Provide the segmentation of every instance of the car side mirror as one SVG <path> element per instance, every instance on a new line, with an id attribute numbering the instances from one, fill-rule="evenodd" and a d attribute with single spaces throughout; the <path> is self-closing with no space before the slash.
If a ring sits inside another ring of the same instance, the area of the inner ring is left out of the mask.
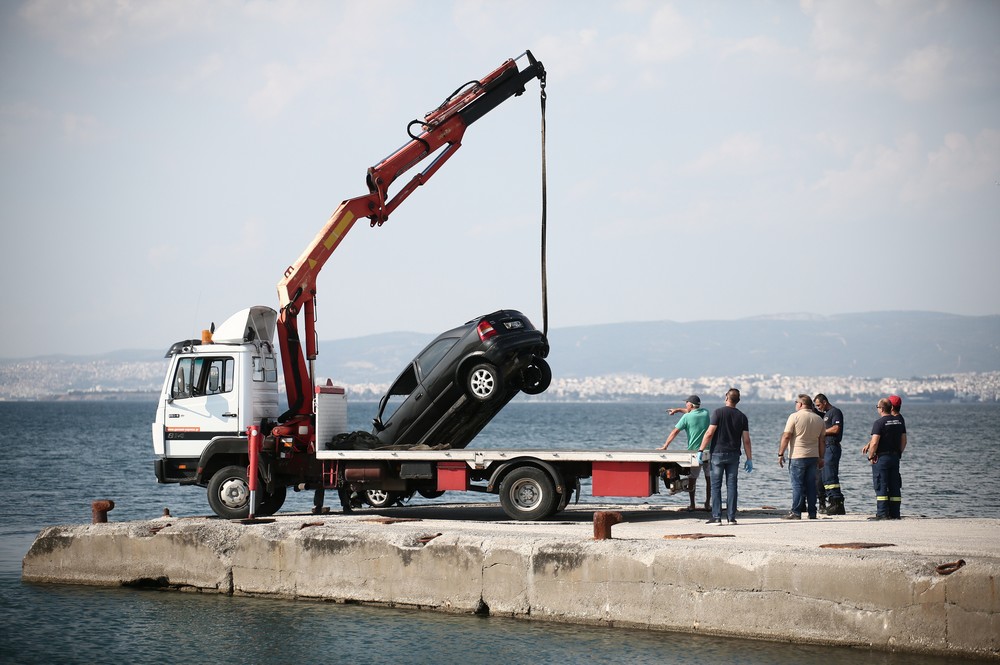
<path id="1" fill-rule="evenodd" d="M 378 432 L 384 431 L 385 427 L 383 423 L 380 418 L 377 417 L 373 419 L 373 426 Z"/>

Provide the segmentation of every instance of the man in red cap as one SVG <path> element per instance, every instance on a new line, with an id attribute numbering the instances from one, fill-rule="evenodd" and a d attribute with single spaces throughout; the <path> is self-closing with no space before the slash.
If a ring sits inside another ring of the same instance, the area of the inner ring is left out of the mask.
<path id="1" fill-rule="evenodd" d="M 896 416 L 900 416 L 901 398 L 897 395 L 893 394 L 888 397 L 891 407 L 891 415 Z"/>
<path id="2" fill-rule="evenodd" d="M 892 414 L 892 404 L 889 398 L 881 398 L 876 406 L 880 416 L 873 425 L 870 440 L 862 450 L 872 465 L 873 483 L 876 494 L 877 508 L 875 516 L 869 519 L 881 520 L 888 519 L 900 519 L 901 505 L 901 488 L 900 461 L 907 444 L 906 428 L 902 416 Z"/>

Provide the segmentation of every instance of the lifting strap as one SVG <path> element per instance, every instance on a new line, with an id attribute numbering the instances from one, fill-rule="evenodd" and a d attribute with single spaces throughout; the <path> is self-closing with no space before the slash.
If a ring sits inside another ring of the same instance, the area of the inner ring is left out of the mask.
<path id="1" fill-rule="evenodd" d="M 541 195 L 542 199 L 541 222 L 541 284 L 542 306 L 543 334 L 547 339 L 548 323 L 547 292 L 546 232 L 547 218 L 547 183 L 546 160 L 546 134 L 545 121 L 546 99 L 546 77 L 543 73 L 540 79 L 541 135 Z"/>

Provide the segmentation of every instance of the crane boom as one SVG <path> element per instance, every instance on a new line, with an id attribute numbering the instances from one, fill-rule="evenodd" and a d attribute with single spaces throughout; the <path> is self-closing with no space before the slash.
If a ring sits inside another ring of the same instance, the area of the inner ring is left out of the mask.
<path id="1" fill-rule="evenodd" d="M 410 141 L 367 171 L 368 194 L 343 201 L 298 259 L 286 270 L 277 287 L 280 307 L 277 329 L 289 408 L 280 420 L 287 424 L 311 413 L 312 362 L 318 354 L 315 326 L 315 299 L 318 273 L 346 235 L 360 218 L 368 218 L 371 226 L 381 226 L 395 209 L 418 187 L 427 182 L 460 147 L 466 128 L 512 96 L 520 96 L 525 90 L 525 84 L 536 77 L 544 87 L 546 73 L 542 64 L 528 51 L 515 59 L 509 59 L 482 79 L 469 82 L 455 91 L 439 106 L 408 126 Z M 389 188 L 401 176 L 431 155 L 436 155 L 429 165 L 410 179 L 390 199 Z M 304 313 L 305 345 L 304 351 L 298 329 L 299 313 Z M 519 69 L 517 62 L 524 56 L 528 64 Z M 421 132 L 415 135 L 411 130 L 418 124 Z"/>

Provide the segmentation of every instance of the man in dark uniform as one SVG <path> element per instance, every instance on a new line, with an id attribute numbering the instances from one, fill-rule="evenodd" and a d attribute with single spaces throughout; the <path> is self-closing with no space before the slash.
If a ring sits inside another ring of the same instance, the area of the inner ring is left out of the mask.
<path id="1" fill-rule="evenodd" d="M 876 515 L 870 519 L 880 520 L 901 518 L 901 478 L 899 470 L 900 458 L 907 444 L 905 424 L 899 416 L 893 416 L 891 402 L 883 397 L 878 403 L 879 418 L 873 423 L 871 440 L 862 450 L 872 464 L 873 482 L 876 494 L 877 506 Z"/>
<path id="2" fill-rule="evenodd" d="M 842 411 L 830 403 L 825 395 L 821 393 L 814 397 L 815 406 L 823 414 L 826 430 L 824 465 L 822 469 L 822 480 L 827 506 L 825 513 L 829 515 L 845 515 L 844 497 L 839 480 L 839 464 L 842 452 L 841 445 L 844 426 L 844 419 Z"/>

